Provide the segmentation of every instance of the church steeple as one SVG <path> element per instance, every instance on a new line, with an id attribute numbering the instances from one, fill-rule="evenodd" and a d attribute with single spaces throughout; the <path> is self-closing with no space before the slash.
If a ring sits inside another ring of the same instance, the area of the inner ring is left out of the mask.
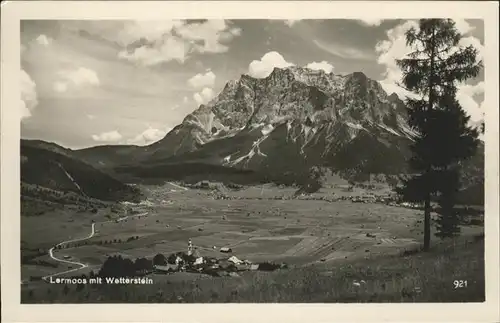
<path id="1" fill-rule="evenodd" d="M 189 256 L 193 254 L 192 240 L 190 238 L 188 241 L 188 248 L 187 255 Z"/>

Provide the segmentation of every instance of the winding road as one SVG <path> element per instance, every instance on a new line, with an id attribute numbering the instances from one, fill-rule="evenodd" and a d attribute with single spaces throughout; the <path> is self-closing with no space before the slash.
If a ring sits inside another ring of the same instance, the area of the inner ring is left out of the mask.
<path id="1" fill-rule="evenodd" d="M 87 237 L 75 239 L 67 240 L 59 243 L 53 247 L 49 249 L 48 253 L 49 257 L 56 261 L 63 263 L 79 266 L 78 268 L 74 268 L 69 270 L 52 274 L 42 277 L 43 280 L 48 281 L 53 277 L 77 271 L 88 267 L 88 265 L 80 262 L 67 260 L 58 258 L 54 255 L 54 249 L 59 246 L 69 243 L 87 240 L 91 238 L 95 235 L 95 225 L 98 224 L 110 223 L 116 221 L 121 221 L 131 217 L 138 217 L 147 215 L 150 212 L 144 212 L 144 213 L 122 217 L 116 220 L 110 220 L 96 223 L 92 223 L 91 229 L 91 233 Z"/>

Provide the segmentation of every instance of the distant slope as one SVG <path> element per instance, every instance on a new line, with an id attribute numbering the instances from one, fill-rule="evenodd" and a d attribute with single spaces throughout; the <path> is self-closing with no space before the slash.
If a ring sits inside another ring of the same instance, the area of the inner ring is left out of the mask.
<path id="1" fill-rule="evenodd" d="M 106 201 L 135 200 L 139 199 L 140 193 L 137 189 L 127 185 L 88 164 L 71 157 L 71 151 L 57 145 L 40 141 L 29 141 L 21 140 L 21 181 L 28 184 L 33 184 L 55 190 L 66 192 L 73 192 L 81 196 L 90 197 Z"/>
<path id="2" fill-rule="evenodd" d="M 101 145 L 103 146 L 98 146 L 81 149 L 72 151 L 72 156 L 84 161 L 98 169 L 103 169 L 107 171 L 112 171 L 114 166 L 126 163 L 135 162 L 139 162 L 143 152 L 145 151 L 144 147 L 129 145 Z"/>
<path id="3" fill-rule="evenodd" d="M 22 140 L 21 141 L 21 148 L 26 147 L 30 147 L 42 149 L 70 157 L 73 156 L 73 155 L 75 151 L 71 149 L 63 147 L 55 143 L 41 140 L 32 140 L 24 139 Z"/>

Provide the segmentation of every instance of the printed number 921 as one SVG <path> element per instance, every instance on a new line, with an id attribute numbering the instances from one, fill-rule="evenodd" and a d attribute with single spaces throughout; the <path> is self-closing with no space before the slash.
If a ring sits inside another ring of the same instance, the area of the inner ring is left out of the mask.
<path id="1" fill-rule="evenodd" d="M 467 280 L 454 280 L 453 285 L 454 283 L 454 287 L 455 289 L 459 288 L 462 288 L 467 287 Z"/>

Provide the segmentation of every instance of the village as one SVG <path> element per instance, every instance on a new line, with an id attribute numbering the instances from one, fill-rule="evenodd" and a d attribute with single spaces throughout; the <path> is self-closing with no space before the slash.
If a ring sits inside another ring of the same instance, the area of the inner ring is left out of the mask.
<path id="1" fill-rule="evenodd" d="M 193 247 L 192 240 L 189 238 L 188 243 L 187 252 L 179 252 L 171 255 L 167 258 L 160 254 L 156 255 L 153 260 L 153 273 L 168 274 L 176 272 L 190 272 L 222 277 L 223 276 L 239 276 L 238 272 L 253 270 L 270 271 L 278 269 L 284 269 L 288 267 L 286 263 L 276 264 L 267 262 L 259 263 L 254 263 L 248 260 L 242 260 L 234 255 L 229 256 L 233 252 L 231 248 L 226 247 L 222 247 L 218 250 L 223 254 L 229 255 L 226 257 L 219 258 L 202 256 L 197 247 Z M 218 248 L 214 246 L 213 249 Z"/>
<path id="2" fill-rule="evenodd" d="M 91 281 L 99 278 L 101 282 L 109 282 L 111 278 L 112 280 L 144 278 L 150 275 L 168 275 L 181 272 L 199 274 L 215 277 L 239 277 L 242 271 L 272 271 L 280 269 L 287 269 L 288 265 L 284 263 L 261 262 L 255 263 L 246 259 L 242 260 L 232 254 L 233 250 L 228 247 L 220 247 L 219 252 L 225 256 L 222 257 L 206 256 L 201 255 L 198 248 L 194 246 L 190 238 L 187 244 L 187 251 L 181 251 L 171 254 L 167 257 L 160 253 L 156 254 L 152 259 L 141 257 L 134 260 L 117 255 L 108 256 L 97 273 L 91 270 L 88 276 L 84 274 L 78 275 L 66 275 L 60 280 L 62 284 L 65 280 L 75 280 Z M 54 281 L 51 276 L 45 282 L 51 283 Z M 68 261 L 74 257 L 64 256 L 65 261 Z M 212 248 L 216 250 L 217 246 Z"/>

